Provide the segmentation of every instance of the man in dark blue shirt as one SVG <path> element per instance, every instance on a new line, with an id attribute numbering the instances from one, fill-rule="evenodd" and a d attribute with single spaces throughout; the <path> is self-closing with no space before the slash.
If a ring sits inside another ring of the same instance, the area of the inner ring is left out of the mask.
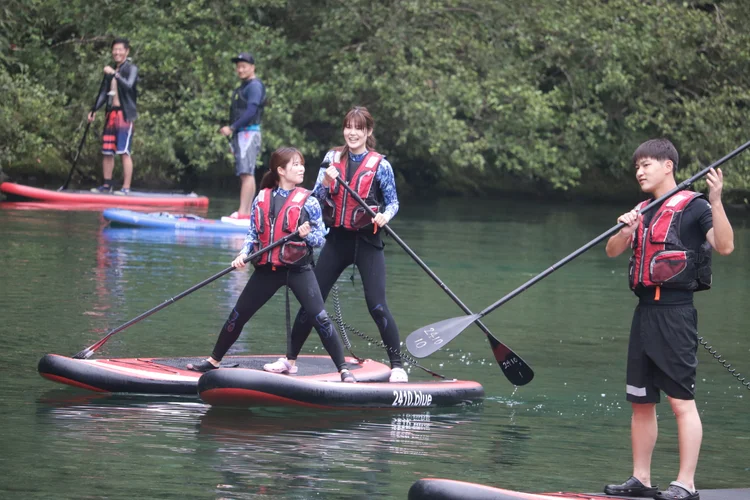
<path id="1" fill-rule="evenodd" d="M 231 59 L 236 67 L 236 72 L 242 83 L 233 93 L 230 111 L 230 125 L 221 128 L 220 133 L 227 137 L 231 137 L 232 151 L 235 157 L 235 163 L 236 175 L 240 177 L 241 185 L 240 203 L 239 210 L 226 219 L 249 219 L 251 206 L 256 190 L 254 174 L 256 162 L 261 150 L 261 132 L 260 127 L 265 101 L 265 88 L 262 82 L 255 76 L 255 63 L 254 58 L 250 53 L 244 52 Z"/>

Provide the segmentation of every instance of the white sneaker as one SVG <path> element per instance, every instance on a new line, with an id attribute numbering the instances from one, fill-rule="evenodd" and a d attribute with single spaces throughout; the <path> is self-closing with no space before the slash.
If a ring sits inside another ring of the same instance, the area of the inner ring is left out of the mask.
<path id="1" fill-rule="evenodd" d="M 245 227 L 249 227 L 250 223 L 249 215 L 247 218 L 240 218 L 238 212 L 234 212 L 229 216 L 221 216 L 221 222 L 235 225 Z"/>
<path id="2" fill-rule="evenodd" d="M 408 382 L 408 376 L 403 368 L 398 367 L 392 369 L 390 375 L 389 382 L 394 383 L 401 383 Z"/>
<path id="3" fill-rule="evenodd" d="M 265 364 L 263 368 L 266 371 L 274 373 L 287 374 L 295 374 L 298 372 L 298 368 L 296 365 L 292 365 L 286 358 L 279 358 L 276 362 Z"/>

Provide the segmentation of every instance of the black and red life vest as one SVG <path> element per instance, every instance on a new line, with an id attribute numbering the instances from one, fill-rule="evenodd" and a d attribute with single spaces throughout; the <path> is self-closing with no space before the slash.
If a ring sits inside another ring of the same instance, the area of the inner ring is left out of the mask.
<path id="1" fill-rule="evenodd" d="M 667 199 L 656 212 L 648 225 L 642 224 L 635 231 L 632 238 L 633 255 L 630 259 L 629 270 L 629 282 L 631 289 L 635 289 L 639 284 L 646 287 L 662 287 L 699 291 L 711 288 L 711 245 L 706 241 L 698 251 L 686 248 L 680 237 L 680 225 L 683 213 L 688 204 L 698 197 L 705 197 L 700 193 L 684 190 Z M 652 200 L 647 200 L 638 204 L 635 210 L 640 210 Z"/>
<path id="2" fill-rule="evenodd" d="M 286 199 L 279 195 L 274 198 L 272 189 L 262 189 L 258 195 L 254 221 L 258 237 L 258 241 L 253 249 L 256 251 L 296 231 L 300 225 L 309 219 L 304 206 L 311 192 L 305 189 L 297 187 L 289 193 Z M 265 253 L 254 261 L 254 265 L 259 266 L 270 264 L 274 266 L 299 267 L 309 264 L 312 260 L 312 252 L 305 241 L 293 239 Z M 284 204 L 279 202 L 284 198 Z"/>
<path id="3" fill-rule="evenodd" d="M 339 172 L 339 178 L 347 182 L 352 189 L 356 192 L 375 213 L 380 212 L 382 195 L 380 193 L 379 186 L 375 179 L 383 155 L 373 151 L 369 151 L 349 180 L 348 175 L 348 154 L 343 159 L 340 152 L 336 151 L 331 166 L 336 167 Z M 323 208 L 323 218 L 327 226 L 332 228 L 339 227 L 354 231 L 362 229 L 372 224 L 372 218 L 362 206 L 336 181 L 329 188 L 330 197 L 326 198 Z"/>

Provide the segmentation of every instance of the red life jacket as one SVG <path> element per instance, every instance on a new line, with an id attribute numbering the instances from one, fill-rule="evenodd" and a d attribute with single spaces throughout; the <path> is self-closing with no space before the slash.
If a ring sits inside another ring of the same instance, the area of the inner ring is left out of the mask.
<path id="1" fill-rule="evenodd" d="M 633 290 L 640 284 L 646 287 L 654 287 L 658 286 L 697 291 L 705 290 L 711 288 L 711 246 L 706 240 L 698 252 L 686 248 L 680 238 L 680 225 L 683 212 L 690 202 L 698 197 L 705 197 L 700 193 L 684 190 L 677 193 L 664 202 L 653 216 L 648 226 L 641 224 L 633 234 L 632 241 L 633 255 L 630 259 L 629 270 L 629 284 Z M 635 210 L 640 210 L 651 201 L 647 200 L 638 204 Z"/>
<path id="2" fill-rule="evenodd" d="M 329 187 L 330 197 L 326 198 L 323 208 L 323 215 L 324 221 L 328 227 L 342 227 L 348 230 L 359 230 L 372 224 L 372 218 L 362 206 L 336 181 Z M 376 173 L 383 155 L 373 151 L 368 152 L 350 179 L 347 179 L 348 154 L 342 160 L 340 151 L 336 151 L 331 165 L 337 168 L 340 178 L 348 183 L 374 212 L 379 213 L 381 206 L 378 185 L 375 181 Z"/>
<path id="3" fill-rule="evenodd" d="M 268 188 L 261 190 L 257 197 L 257 203 L 254 222 L 257 231 L 258 239 L 254 247 L 254 252 L 296 231 L 299 226 L 309 219 L 304 204 L 312 192 L 305 189 L 297 187 L 290 192 L 281 207 L 278 202 L 274 203 L 273 190 Z M 313 253 L 304 240 L 295 241 L 293 239 L 270 251 L 266 252 L 252 263 L 257 266 L 270 264 L 274 266 L 300 267 L 311 262 Z"/>

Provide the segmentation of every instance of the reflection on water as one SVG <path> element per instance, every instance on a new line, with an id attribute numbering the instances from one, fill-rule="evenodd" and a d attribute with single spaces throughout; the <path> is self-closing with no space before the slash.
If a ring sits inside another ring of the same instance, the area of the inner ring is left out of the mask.
<path id="1" fill-rule="evenodd" d="M 245 235 L 240 233 L 216 233 L 196 231 L 179 231 L 154 229 L 120 228 L 106 226 L 101 232 L 108 243 L 135 243 L 139 245 L 171 245 L 208 246 L 237 252 L 241 249 Z"/>
<path id="2" fill-rule="evenodd" d="M 309 498 L 312 492 L 331 495 L 381 495 L 386 475 L 412 464 L 415 457 L 450 463 L 458 449 L 469 439 L 482 414 L 482 405 L 458 410 L 434 410 L 426 412 L 329 412 L 289 409 L 242 410 L 213 408 L 190 400 L 177 398 L 75 394 L 63 389 L 46 392 L 37 402 L 37 426 L 43 434 L 40 438 L 52 449 L 60 460 L 77 462 L 85 452 L 88 461 L 98 461 L 97 457 L 117 453 L 132 455 L 148 454 L 187 455 L 219 477 L 215 487 L 225 495 L 263 494 L 291 498 Z M 508 443 L 519 437 L 517 431 L 510 431 L 499 442 Z M 55 443 L 74 443 L 58 447 Z"/>

